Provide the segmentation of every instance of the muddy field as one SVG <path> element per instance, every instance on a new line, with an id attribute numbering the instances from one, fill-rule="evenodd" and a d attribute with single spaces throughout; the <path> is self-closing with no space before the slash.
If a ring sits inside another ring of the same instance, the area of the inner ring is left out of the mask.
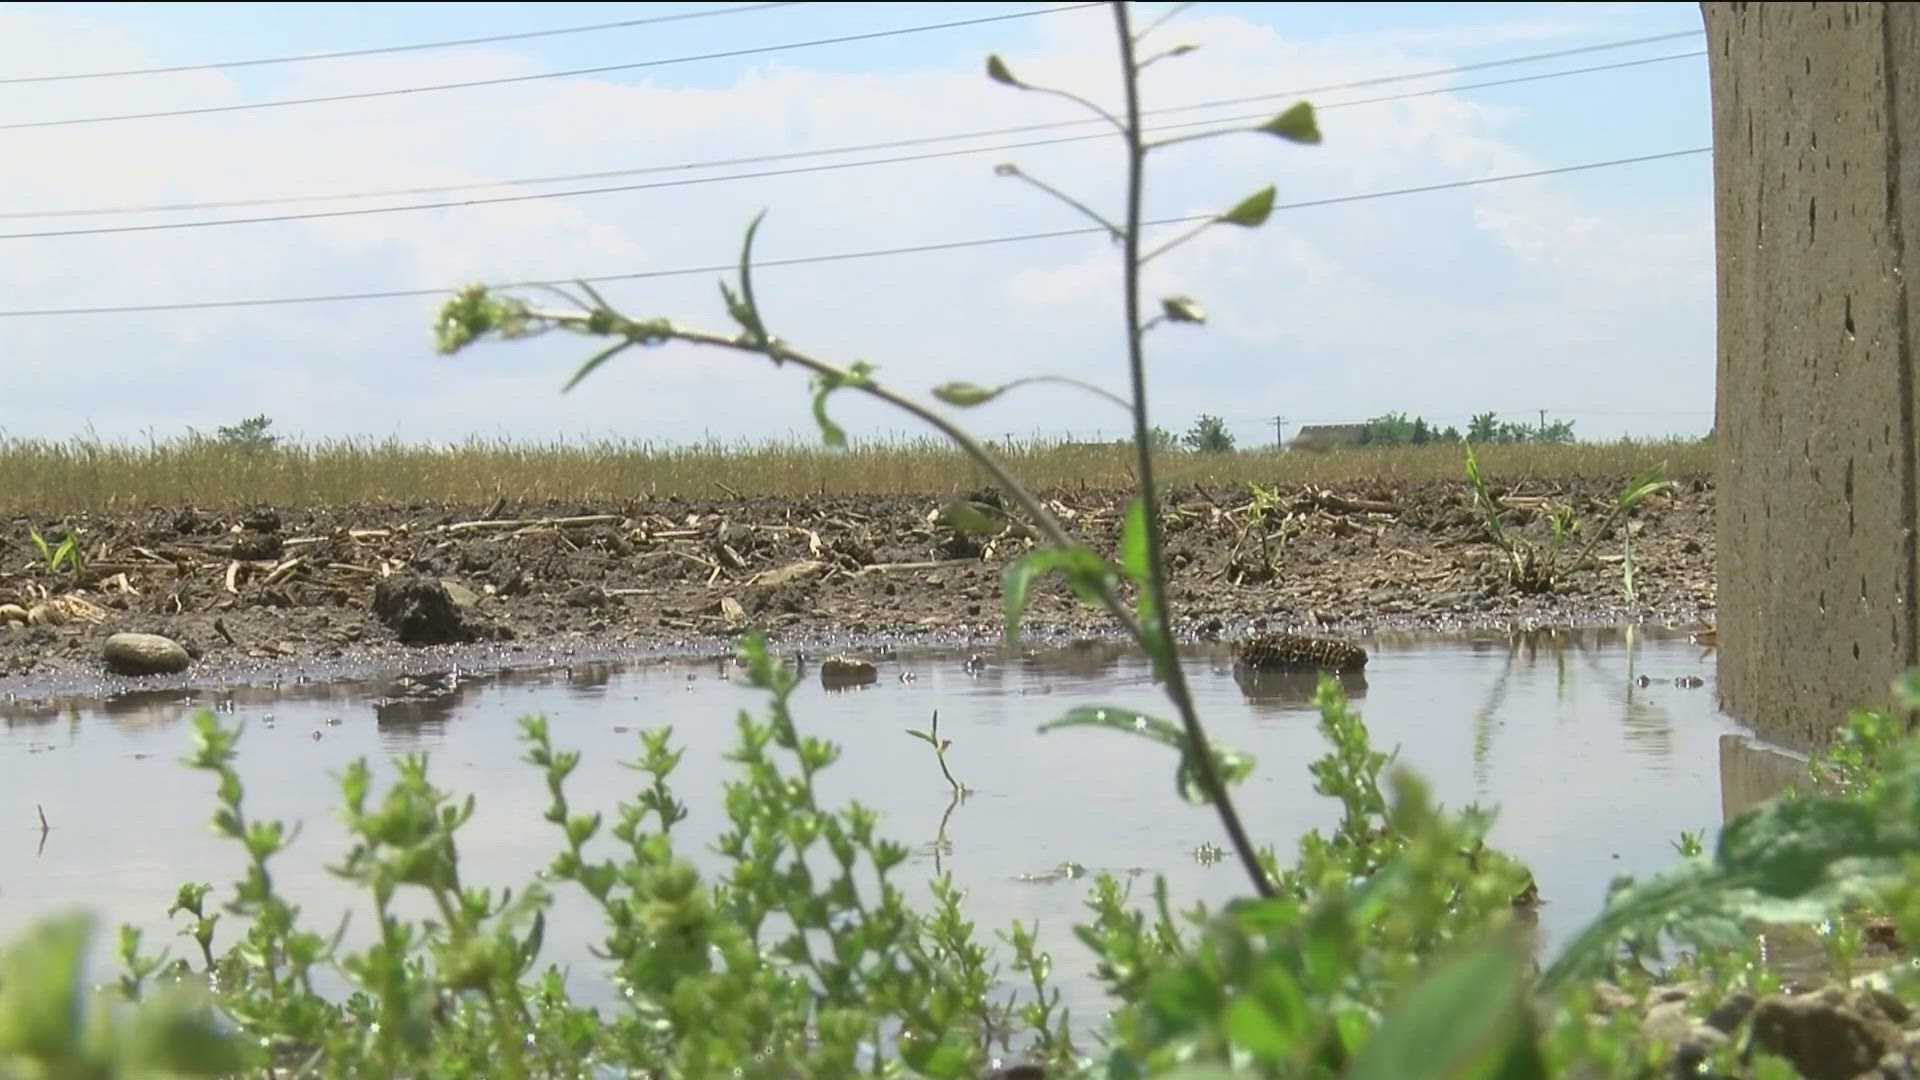
<path id="1" fill-rule="evenodd" d="M 118 683 L 101 661 L 104 640 L 119 630 L 163 634 L 185 646 L 193 665 L 184 675 L 147 676 L 146 683 L 203 682 L 268 674 L 455 663 L 510 663 L 641 650 L 717 651 L 744 629 L 765 628 L 782 647 L 878 649 L 893 641 L 990 641 L 998 634 L 1001 571 L 1032 543 L 1017 512 L 1003 520 L 993 491 L 970 496 L 1003 533 L 989 537 L 953 528 L 939 496 L 647 500 L 623 505 L 539 504 L 172 508 L 73 519 L 83 563 L 49 571 L 28 527 L 56 548 L 67 523 L 16 517 L 0 532 L 0 606 L 0 660 L 0 693 Z M 1643 623 L 1695 626 L 1713 621 L 1712 483 L 1687 479 L 1602 535 L 1591 562 L 1545 591 L 1516 587 L 1464 483 L 1443 482 L 1286 489 L 1256 505 L 1245 488 L 1171 490 L 1167 537 L 1179 631 L 1188 638 L 1227 637 L 1261 626 L 1336 634 L 1361 630 Z M 1496 487 L 1509 529 L 1544 544 L 1553 507 L 1569 507 L 1584 524 L 1571 547 L 1602 526 L 1620 480 L 1589 479 Z M 1126 493 L 1073 491 L 1047 497 L 1069 530 L 1109 553 L 1116 543 Z M 1111 625 L 1052 581 L 1037 589 L 1027 625 L 1036 637 L 1106 636 Z M 1627 602 L 1620 557 L 1630 531 L 1636 599 Z"/>

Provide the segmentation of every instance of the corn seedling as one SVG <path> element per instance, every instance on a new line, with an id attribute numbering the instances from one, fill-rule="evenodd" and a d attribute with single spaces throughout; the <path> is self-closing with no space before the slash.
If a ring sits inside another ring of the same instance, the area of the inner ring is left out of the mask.
<path id="1" fill-rule="evenodd" d="M 84 555 L 79 545 L 77 531 L 70 525 L 64 526 L 62 538 L 57 545 L 50 545 L 36 528 L 28 525 L 28 537 L 39 557 L 41 564 L 48 573 L 56 574 L 66 566 L 75 577 L 84 570 Z"/>
<path id="2" fill-rule="evenodd" d="M 1507 527 L 1500 502 L 1492 495 L 1471 442 L 1463 442 L 1466 474 L 1486 533 L 1507 555 L 1509 584 L 1524 592 L 1552 591 L 1564 576 L 1589 564 L 1598 543 L 1619 525 L 1623 544 L 1623 587 L 1630 603 L 1636 594 L 1631 549 L 1631 523 L 1622 520 L 1650 496 L 1674 489 L 1674 483 L 1665 476 L 1664 464 L 1647 468 L 1627 482 L 1600 523 L 1589 529 L 1568 506 L 1543 506 L 1548 526 L 1548 540 L 1543 544 Z M 1578 533 L 1586 539 L 1577 549 L 1572 546 Z"/>

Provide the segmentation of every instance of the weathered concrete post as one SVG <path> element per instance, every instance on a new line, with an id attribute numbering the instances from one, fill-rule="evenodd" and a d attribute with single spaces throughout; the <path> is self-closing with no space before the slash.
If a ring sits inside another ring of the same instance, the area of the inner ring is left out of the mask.
<path id="1" fill-rule="evenodd" d="M 1915 332 L 1920 331 L 1919 290 L 1905 287 L 1909 248 L 1920 238 L 1920 5 L 1904 3 L 1706 3 L 1702 4 L 1709 45 L 1718 256 L 1718 680 L 1722 706 L 1767 737 L 1803 748 L 1820 743 L 1851 707 L 1884 702 L 1890 681 L 1920 658 L 1920 567 L 1916 566 L 1917 489 Z"/>

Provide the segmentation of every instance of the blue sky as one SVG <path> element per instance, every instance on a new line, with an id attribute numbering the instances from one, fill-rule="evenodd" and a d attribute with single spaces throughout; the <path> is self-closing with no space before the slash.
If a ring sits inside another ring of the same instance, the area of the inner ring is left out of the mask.
<path id="1" fill-rule="evenodd" d="M 1155 419 L 1182 429 L 1201 411 L 1226 416 L 1244 441 L 1270 437 L 1276 413 L 1297 425 L 1408 410 L 1453 423 L 1482 408 L 1525 417 L 1544 407 L 1590 436 L 1703 432 L 1712 420 L 1713 298 L 1710 158 L 1698 155 L 1579 173 L 1277 213 L 1260 232 L 1212 232 L 1151 269 L 1148 288 L 1193 294 L 1211 313 L 1206 329 L 1153 334 Z M 1000 52 L 1020 73 L 1114 101 L 1110 15 L 1098 7 L 980 25 L 584 77 L 197 116 L 0 131 L 0 211 L 22 212 L 352 192 L 394 186 L 486 183 L 488 197 L 595 185 L 503 186 L 525 177 L 687 163 L 1080 118 L 1068 104 L 991 85 L 979 74 L 985 53 Z M 1118 199 L 1115 145 L 1100 140 L 803 174 L 501 205 L 152 232 L 0 240 L 0 310 L 157 304 L 446 287 L 460 282 L 639 272 L 725 263 L 751 215 L 768 208 L 762 252 L 778 258 L 1016 234 L 1078 225 L 1069 210 L 991 172 L 1002 159 L 1108 207 Z M 451 361 L 430 353 L 432 297 L 258 308 L 1 319 L 10 345 L 0 364 L 0 429 L 13 436 L 161 437 L 262 412 L 303 437 L 753 439 L 807 432 L 805 388 L 797 376 L 682 347 L 630 358 L 568 397 L 557 391 L 585 343 L 554 340 L 486 347 Z M 1316 95 L 1327 143 L 1306 149 L 1251 135 L 1209 140 L 1155 157 L 1147 211 L 1168 216 L 1218 208 L 1271 181 L 1284 204 L 1702 147 L 1710 141 L 1704 57 L 1383 102 L 1346 102 L 1697 51 L 1696 37 Z M 913 392 L 959 376 L 985 382 L 1048 370 L 1121 386 L 1113 251 L 1094 237 L 769 269 L 762 290 L 779 332 L 818 353 L 879 363 L 882 377 Z M 1701 28 L 1697 4 L 1287 4 L 1196 4 L 1155 37 L 1202 48 L 1149 70 L 1143 91 L 1151 108 L 1380 78 Z M 809 4 L 651 26 L 428 51 L 215 71 L 0 86 L 0 125 L 508 77 L 862 34 L 1063 4 Z M 551 29 L 733 4 L 74 4 L 0 7 L 0 71 L 30 75 L 188 64 Z M 1116 434 L 1122 418 L 1051 387 L 998 402 L 968 418 L 987 433 Z M 608 296 L 628 311 L 721 327 L 712 273 L 612 285 Z M 133 215 L 0 218 L 0 234 L 429 202 L 413 198 Z M 856 434 L 906 433 L 904 418 L 851 401 L 840 412 Z M 768 165 L 675 171 L 702 181 Z M 868 153 L 785 161 L 785 167 L 895 155 Z M 1267 107 L 1241 105 L 1165 118 L 1224 117 Z M 998 146 L 1030 134 L 929 147 Z M 1166 8 L 1137 4 L 1142 23 Z"/>

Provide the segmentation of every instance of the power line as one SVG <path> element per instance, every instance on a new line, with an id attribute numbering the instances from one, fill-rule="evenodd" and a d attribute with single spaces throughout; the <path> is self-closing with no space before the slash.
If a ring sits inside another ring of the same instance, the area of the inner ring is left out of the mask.
<path id="1" fill-rule="evenodd" d="M 217 301 L 47 309 L 0 310 L 0 318 L 120 314 L 278 306 L 299 304 L 451 295 L 452 287 Z M 1301 201 L 1273 206 L 1274 211 L 1295 210 L 1463 188 L 1677 158 L 1709 153 L 1711 146 L 1672 151 L 1465 180 L 1451 181 L 1376 192 Z M 1105 233 L 1105 228 L 1094 226 L 1023 234 L 758 261 L 756 269 L 826 263 L 886 256 L 934 252 Z M 577 281 L 595 283 L 657 279 L 732 271 L 737 264 L 728 264 L 502 284 L 494 287 L 503 290 L 567 284 Z M 1153 226 L 1194 223 L 1212 218 L 1204 214 L 1159 219 L 1142 223 Z"/>
<path id="2" fill-rule="evenodd" d="M 0 211 L 0 220 L 112 215 L 255 207 L 312 202 L 347 201 L 374 198 L 442 194 L 540 184 L 585 181 L 775 162 L 810 157 L 902 148 L 1105 123 L 1097 118 L 1052 122 L 816 149 L 603 171 L 495 181 L 311 195 L 183 203 L 29 211 Z M 1354 100 L 1317 106 L 1320 111 L 1611 71 L 1704 56 L 1704 49 L 1689 52 Z M 1142 116 L 1158 116 L 1248 102 L 1301 96 L 1334 88 L 1274 92 L 1254 98 L 1237 98 L 1144 110 Z M 1104 129 L 1098 135 L 1010 144 L 967 151 L 971 153 L 1049 145 L 1110 136 Z M 1198 121 L 1149 129 L 1155 131 L 1213 123 L 1228 123 L 1267 118 L 1264 113 Z M 712 177 L 711 182 L 782 174 L 754 173 L 741 177 Z M 891 163 L 916 158 L 892 158 L 877 162 L 858 162 L 854 165 Z M 1430 72 L 1402 76 L 1408 80 L 1430 76 Z M 463 203 L 438 203 L 433 206 L 468 205 Z M 930 154 L 928 158 L 950 155 Z"/>
<path id="3" fill-rule="evenodd" d="M 1005 21 L 1096 7 L 1098 3 L 1077 3 L 1056 7 L 811 40 L 587 68 L 452 83 L 279 100 L 138 113 L 0 124 L 0 130 L 23 130 L 131 120 L 165 118 L 368 99 L 451 90 L 511 84 L 633 70 L 894 37 Z"/>
<path id="4" fill-rule="evenodd" d="M 748 13 L 796 5 L 798 0 L 768 2 L 579 26 L 411 44 L 275 57 L 124 70 L 32 76 L 0 77 L 0 85 L 11 85 L 192 72 L 381 55 L 611 30 L 720 16 Z"/>
<path id="5" fill-rule="evenodd" d="M 1112 138 L 1110 130 L 1090 134 L 863 160 L 740 173 L 540 193 L 527 193 L 391 206 L 120 226 L 97 226 L 0 234 L 0 241 L 26 239 L 136 233 L 237 225 L 326 219 L 470 207 L 684 187 L 724 182 L 826 172 Z M 1269 114 L 1261 113 L 1160 125 L 1145 130 L 1150 133 L 1187 128 L 1265 120 Z M 1375 103 L 1456 91 L 1465 88 L 1453 87 L 1410 92 L 1324 106 L 1322 111 L 1353 105 Z M 1567 72 L 1527 77 L 1535 80 Z"/>

